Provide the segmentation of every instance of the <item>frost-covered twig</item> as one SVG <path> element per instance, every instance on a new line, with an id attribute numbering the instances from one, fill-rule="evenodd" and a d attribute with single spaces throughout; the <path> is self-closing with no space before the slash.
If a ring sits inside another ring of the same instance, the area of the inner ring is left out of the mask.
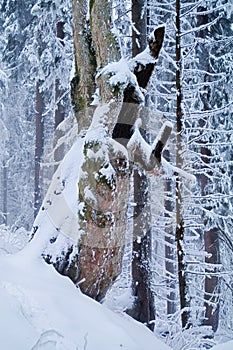
<path id="1" fill-rule="evenodd" d="M 196 181 L 196 177 L 193 175 L 175 166 L 174 166 L 167 161 L 163 156 L 161 160 L 162 162 L 162 167 L 166 175 L 167 174 L 175 174 L 179 175 L 184 178 L 185 178 L 191 182 L 194 185 Z"/>

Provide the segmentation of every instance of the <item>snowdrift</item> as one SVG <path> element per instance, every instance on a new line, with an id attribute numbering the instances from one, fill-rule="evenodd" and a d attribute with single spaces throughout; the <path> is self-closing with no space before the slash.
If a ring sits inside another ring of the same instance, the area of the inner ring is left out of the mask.
<path id="1" fill-rule="evenodd" d="M 39 349 L 52 350 L 114 350 L 118 349 L 131 350 L 154 349 L 167 350 L 170 349 L 153 335 L 144 325 L 140 324 L 124 314 L 117 314 L 82 294 L 79 289 L 75 287 L 69 279 L 58 274 L 52 266 L 46 264 L 42 258 L 31 256 L 30 251 L 27 247 L 23 250 L 13 255 L 0 256 L 0 308 L 1 312 L 0 329 L 0 339 L 1 349 L 8 350 L 35 350 Z"/>

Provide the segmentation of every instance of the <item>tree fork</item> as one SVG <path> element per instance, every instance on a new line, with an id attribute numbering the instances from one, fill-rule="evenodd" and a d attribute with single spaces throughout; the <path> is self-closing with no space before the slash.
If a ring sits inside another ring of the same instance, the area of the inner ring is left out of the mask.
<path id="1" fill-rule="evenodd" d="M 121 226 L 119 230 L 123 232 L 114 232 L 118 228 L 111 225 L 111 221 L 104 214 L 104 208 L 111 207 L 111 203 L 107 204 L 110 197 L 117 198 L 117 192 L 123 194 L 129 183 L 129 179 L 122 177 L 123 174 L 119 173 L 120 178 L 117 181 L 117 187 L 115 195 L 112 197 L 111 188 L 107 189 L 107 184 L 103 184 L 96 187 L 97 191 L 99 186 L 102 188 L 100 192 L 105 193 L 104 198 L 100 199 L 102 206 L 102 214 L 87 206 L 85 210 L 85 220 L 87 223 L 89 234 L 83 235 L 79 245 L 78 260 L 76 282 L 82 281 L 80 285 L 81 290 L 86 294 L 97 300 L 102 300 L 107 291 L 121 271 L 122 260 L 124 248 L 124 244 L 121 243 L 125 230 L 124 223 L 126 218 L 124 211 L 120 211 L 118 215 L 115 207 L 114 217 Z M 151 39 L 149 44 L 152 48 L 153 53 L 158 53 L 157 46 L 161 48 L 165 28 L 163 27 L 155 30 L 153 39 Z M 113 95 L 112 89 L 109 89 L 108 82 L 105 77 L 98 78 L 102 87 L 106 86 L 105 94 L 101 93 L 101 100 L 105 103 L 111 100 Z M 142 79 L 143 82 L 148 81 L 152 72 L 151 63 L 148 70 L 148 66 L 142 67 L 136 66 L 135 71 L 135 76 L 138 72 L 142 78 L 141 69 L 146 73 L 146 79 Z M 136 108 L 130 121 L 134 124 L 138 116 L 138 100 L 133 104 Z M 87 163 L 83 170 L 88 172 L 91 177 L 91 164 Z M 125 90 L 123 95 L 135 101 L 135 97 L 129 95 L 129 88 L 126 95 Z M 101 56 L 97 60 L 97 62 L 105 62 L 109 59 Z M 100 246 L 93 247 L 95 240 L 102 242 Z M 132 110 L 127 110 L 126 121 L 127 122 L 127 116 L 132 116 Z M 99 38 L 92 38 L 96 46 Z M 108 241 L 109 233 L 112 238 L 110 246 Z M 99 148 L 102 145 L 97 142 L 95 147 Z M 123 107 L 118 113 L 122 116 Z M 118 101 L 118 95 L 113 97 Z M 111 115 L 111 118 L 116 118 L 116 116 Z M 131 89 L 133 95 L 135 89 Z M 81 188 L 85 185 L 79 184 Z M 90 182 L 94 184 L 94 179 Z M 94 24 L 92 19 L 92 27 Z M 120 142 L 119 138 L 116 140 Z M 92 10 L 94 9 L 94 4 Z"/>

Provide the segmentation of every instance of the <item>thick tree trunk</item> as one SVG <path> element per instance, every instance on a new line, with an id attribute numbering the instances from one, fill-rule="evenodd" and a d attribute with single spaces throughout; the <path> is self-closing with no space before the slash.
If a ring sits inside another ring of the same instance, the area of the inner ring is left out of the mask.
<path id="1" fill-rule="evenodd" d="M 95 185 L 96 179 L 96 160 L 86 159 L 81 170 L 89 174 L 86 181 L 79 183 L 79 188 L 85 189 L 88 185 L 93 184 L 95 189 L 95 195 L 98 200 L 97 206 L 92 207 L 87 204 L 82 192 L 80 199 L 86 203 L 85 208 L 85 214 L 83 218 L 84 225 L 83 230 L 89 234 L 82 236 L 82 240 L 79 245 L 78 264 L 78 281 L 84 281 L 79 285 L 83 292 L 96 299 L 101 300 L 110 286 L 121 271 L 122 259 L 124 248 L 124 236 L 126 228 L 126 216 L 129 191 L 129 171 L 125 154 L 126 148 L 123 153 L 111 153 L 112 163 L 116 171 L 116 185 L 115 189 L 104 183 Z M 110 133 L 113 125 L 116 124 L 113 133 L 114 139 L 123 144 L 128 141 L 133 132 L 129 129 L 125 129 L 125 124 L 121 123 L 121 118 L 124 117 L 124 121 L 127 122 L 127 115 L 131 117 L 128 125 L 133 125 L 138 115 L 138 101 L 135 102 L 134 89 L 127 87 L 121 97 L 118 92 L 116 97 L 109 88 L 108 83 L 105 77 L 101 77 L 98 80 L 105 91 L 101 96 L 101 100 L 105 102 L 114 100 L 117 106 L 112 109 L 111 118 L 116 118 L 115 121 L 107 120 Z M 142 85 L 146 86 L 154 67 L 154 63 L 148 66 L 142 67 L 136 66 L 134 73 Z M 151 41 L 161 48 L 164 34 L 164 28 L 160 28 L 155 33 L 155 39 Z M 128 104 L 122 106 L 121 99 L 125 102 L 134 101 L 135 108 L 130 108 Z M 95 152 L 98 152 L 104 145 L 95 141 Z M 103 57 L 96 59 L 99 64 L 111 58 L 105 59 Z M 158 54 L 157 46 L 151 43 L 152 50 Z M 93 143 L 87 144 L 87 148 L 93 149 Z M 99 39 L 95 38 L 93 42 L 97 44 Z M 119 114 L 118 122 L 116 125 L 117 119 Z M 103 124 L 107 122 L 103 120 Z"/>
<path id="2" fill-rule="evenodd" d="M 84 293 L 97 300 L 102 300 L 107 291 L 121 271 L 125 240 L 127 204 L 128 204 L 130 179 L 129 152 L 120 141 L 115 126 L 120 126 L 119 130 L 125 140 L 129 140 L 132 130 L 127 129 L 127 138 L 124 134 L 125 130 L 121 118 L 132 126 L 138 117 L 138 105 L 139 101 L 137 85 L 131 83 L 130 79 L 124 84 L 110 83 L 110 79 L 115 73 L 108 69 L 108 63 L 114 62 L 121 69 L 120 55 L 116 39 L 111 30 L 112 24 L 111 20 L 112 4 L 109 0 L 95 0 L 90 3 L 90 23 L 86 21 L 87 8 L 85 2 L 81 1 L 73 1 L 74 15 L 74 36 L 76 64 L 76 80 L 72 87 L 73 104 L 77 107 L 81 97 L 85 102 L 81 107 L 75 109 L 77 118 L 81 124 L 82 145 L 80 158 L 82 159 L 80 175 L 78 182 L 78 195 L 80 204 L 78 212 L 78 218 L 81 235 L 76 246 L 70 247 L 54 264 L 58 271 L 68 276 L 77 284 Z M 134 73 L 140 87 L 146 87 L 154 67 L 156 58 L 162 45 L 164 34 L 164 27 L 157 29 L 149 43 L 150 50 L 148 54 L 150 63 L 144 65 L 136 61 Z M 91 43 L 91 49 L 95 56 L 95 61 L 99 70 L 96 76 L 96 82 L 99 89 L 100 102 L 92 115 L 92 121 L 88 129 L 84 121 L 91 98 L 88 86 L 93 87 L 93 67 L 85 68 L 90 62 L 90 48 L 87 44 L 88 39 Z M 123 108 L 127 105 L 122 102 L 129 102 L 137 108 Z M 85 26 L 88 36 L 82 35 Z M 86 20 L 79 16 L 82 10 Z M 80 119 L 80 108 L 83 112 Z M 130 123 L 126 120 L 129 115 Z M 49 255 L 46 260 L 50 260 Z"/>
<path id="3" fill-rule="evenodd" d="M 102 300 L 108 289 L 119 274 L 121 270 L 121 265 L 124 249 L 124 230 L 126 219 L 125 215 L 129 184 L 129 179 L 127 173 L 128 164 L 124 154 L 117 154 L 109 143 L 109 139 L 113 126 L 117 121 L 117 117 L 121 108 L 123 97 L 123 91 L 114 92 L 108 81 L 109 77 L 100 74 L 97 81 L 98 85 L 100 98 L 100 105 L 107 105 L 108 112 L 103 112 L 97 108 L 97 113 L 99 119 L 97 125 L 102 128 L 104 136 L 102 140 L 93 139 L 85 142 L 84 153 L 88 154 L 89 150 L 95 153 L 101 152 L 101 150 L 107 146 L 110 157 L 105 152 L 98 158 L 86 156 L 82 166 L 82 172 L 88 175 L 79 181 L 79 198 L 84 204 L 84 209 L 80 215 L 80 223 L 84 233 L 79 243 L 78 262 L 78 270 L 77 281 L 83 281 L 80 285 L 81 290 L 86 294 L 97 300 Z M 111 31 L 112 24 L 111 20 L 112 2 L 95 0 L 90 3 L 90 31 L 95 52 L 97 67 L 103 67 L 110 62 L 119 60 L 120 56 L 116 40 Z M 114 184 L 108 182 L 103 175 L 100 179 L 99 175 L 102 171 L 102 167 L 109 166 L 110 158 L 114 162 L 119 158 L 124 159 L 120 169 L 118 166 L 119 173 L 114 180 Z M 90 188 L 96 199 L 95 203 L 90 203 L 85 194 L 85 188 Z"/>

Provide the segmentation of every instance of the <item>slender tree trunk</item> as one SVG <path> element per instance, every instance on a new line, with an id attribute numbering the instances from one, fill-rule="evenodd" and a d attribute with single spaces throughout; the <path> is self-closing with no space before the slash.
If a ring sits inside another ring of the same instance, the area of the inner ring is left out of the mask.
<path id="1" fill-rule="evenodd" d="M 3 184 L 2 182 L 3 190 L 3 222 L 6 226 L 8 222 L 8 210 L 7 197 L 8 191 L 7 170 L 7 165 L 5 164 L 3 164 Z"/>
<path id="2" fill-rule="evenodd" d="M 220 287 L 219 282 L 220 276 L 215 275 L 218 271 L 218 264 L 220 264 L 219 232 L 217 227 L 213 227 L 208 230 L 204 231 L 204 236 L 205 250 L 206 254 L 205 261 L 206 266 L 205 271 L 206 275 L 205 280 L 205 293 L 204 297 L 205 315 L 203 323 L 205 325 L 211 326 L 214 332 L 216 332 L 218 327 L 219 321 L 219 301 Z M 209 180 L 209 176 L 214 175 L 209 173 L 208 175 L 203 173 L 200 177 L 201 192 L 203 197 L 206 195 L 206 188 L 208 185 Z M 211 156 L 211 151 L 206 148 L 207 147 L 202 147 L 201 150 L 203 164 L 207 164 L 208 167 Z M 208 221 L 203 217 L 204 222 L 204 226 L 208 226 Z M 207 208 L 205 209 L 209 210 L 212 208 Z"/>
<path id="3" fill-rule="evenodd" d="M 214 332 L 216 332 L 218 327 L 219 319 L 219 296 L 220 292 L 219 281 L 219 277 L 213 274 L 218 273 L 218 267 L 214 268 L 214 265 L 220 264 L 219 243 L 218 230 L 217 228 L 213 228 L 204 233 L 205 246 L 205 250 L 207 254 L 205 260 L 206 264 L 210 266 L 206 268 L 205 287 L 205 301 L 204 305 L 206 310 L 205 315 L 204 325 L 211 326 Z"/>
<path id="4" fill-rule="evenodd" d="M 174 229 L 173 231 L 174 226 L 172 220 L 172 214 L 174 211 L 174 204 L 171 197 L 172 191 L 172 179 L 168 178 L 165 181 L 165 196 L 166 196 L 164 204 L 165 210 L 166 223 L 165 232 L 165 264 L 166 272 L 167 294 L 167 314 L 170 315 L 176 313 L 176 305 L 177 303 L 175 287 L 176 283 L 176 279 L 175 277 L 177 273 L 175 266 L 175 261 L 176 257 L 174 251 L 175 242 L 174 235 Z M 165 158 L 169 159 L 169 155 Z"/>
<path id="5" fill-rule="evenodd" d="M 148 198 L 148 179 L 142 171 L 135 169 L 133 176 L 134 178 L 134 203 L 137 205 L 134 207 L 133 218 L 133 246 L 132 269 L 132 285 L 133 295 L 135 298 L 134 304 L 131 310 L 128 310 L 128 314 L 137 320 L 147 325 L 152 331 L 154 328 L 154 322 L 152 322 L 155 318 L 155 311 L 153 295 L 150 284 L 151 280 L 150 266 L 151 256 L 151 231 L 150 224 L 151 220 L 150 213 L 150 208 L 147 202 Z"/>
<path id="6" fill-rule="evenodd" d="M 40 91 L 40 83 L 38 82 L 36 86 L 36 130 L 35 153 L 35 175 L 34 182 L 35 180 L 34 187 L 34 216 L 36 217 L 37 214 L 40 207 L 42 203 L 41 193 L 40 180 L 40 165 L 44 147 L 44 122 L 43 118 L 44 104 L 42 93 Z"/>
<path id="7" fill-rule="evenodd" d="M 133 57 L 144 50 L 146 48 L 147 40 L 147 1 L 145 0 L 132 0 L 132 20 L 134 27 L 132 31 L 132 53 Z"/>
<path id="8" fill-rule="evenodd" d="M 54 170 L 55 172 L 60 162 L 64 156 L 64 144 L 59 145 L 57 144 L 60 138 L 62 137 L 63 133 L 62 131 L 58 129 L 59 124 L 65 119 L 65 113 L 64 108 L 62 104 L 62 95 L 64 92 L 61 88 L 59 79 L 56 79 L 55 84 L 55 98 L 56 106 L 55 113 L 54 128 L 55 132 L 54 145 L 54 159 L 55 165 Z M 63 46 L 64 46 L 63 40 L 65 35 L 64 32 L 64 23 L 62 22 L 58 22 L 56 26 L 57 28 L 57 38 L 59 39 Z"/>
<path id="9" fill-rule="evenodd" d="M 63 109 L 61 98 L 64 91 L 61 90 L 60 83 L 59 79 L 56 79 L 55 86 L 55 99 L 57 106 L 56 104 L 55 116 L 55 120 L 54 129 L 56 129 L 59 124 L 64 120 L 65 114 L 64 107 Z M 57 37 L 60 41 L 63 46 L 64 46 L 63 40 L 65 36 L 64 31 L 64 22 L 58 22 L 56 26 L 57 30 Z"/>
<path id="10" fill-rule="evenodd" d="M 205 283 L 205 295 L 204 297 L 205 315 L 203 323 L 205 325 L 211 326 L 214 332 L 216 332 L 219 324 L 219 296 L 220 290 L 219 281 L 219 277 L 211 275 L 211 271 L 213 273 L 217 272 L 217 268 L 213 268 L 214 266 L 220 264 L 220 257 L 219 236 L 218 228 L 214 227 L 203 232 L 206 255 L 205 262 L 207 266 L 205 272 L 206 272 Z M 199 178 L 202 196 L 205 197 L 208 192 L 207 187 L 213 173 L 203 168 L 203 172 L 207 171 L 208 174 L 203 173 Z M 201 67 L 201 69 L 211 72 L 211 69 L 209 61 L 209 52 L 199 52 Z M 211 150 L 204 146 L 201 147 L 202 161 L 205 164 L 207 168 L 211 158 L 212 157 Z M 205 97 L 203 94 L 201 97 L 203 105 L 205 111 L 212 110 L 210 98 L 211 98 L 208 92 Z M 210 15 L 206 14 L 204 15 L 198 16 L 197 26 L 205 25 L 210 21 Z M 200 31 L 199 37 L 203 39 L 206 35 L 206 31 Z M 201 118 L 198 124 L 204 128 L 205 124 Z M 199 12 L 204 12 L 208 9 L 205 7 L 200 7 Z M 206 218 L 203 218 L 204 226 L 208 225 Z M 208 86 L 207 86 L 205 91 L 209 92 Z M 211 208 L 206 208 L 207 210 L 211 210 Z M 210 268 L 207 267 L 209 263 Z M 208 77 L 206 79 L 208 82 Z"/>
<path id="11" fill-rule="evenodd" d="M 133 240 L 132 275 L 132 288 L 135 299 L 133 307 L 128 312 L 132 317 L 145 324 L 153 331 L 154 323 L 149 323 L 155 319 L 154 304 L 153 295 L 150 286 L 150 277 L 151 241 L 151 236 L 149 208 L 147 203 L 148 197 L 148 181 L 146 176 L 142 170 L 138 169 L 134 169 L 133 175 L 134 187 L 134 202 L 136 205 L 133 210 Z M 146 48 L 147 26 L 147 1 L 143 0 L 132 0 L 132 20 L 136 30 L 133 29 L 132 36 L 132 54 L 135 56 Z"/>
<path id="12" fill-rule="evenodd" d="M 182 213 L 182 181 L 181 177 L 177 173 L 176 180 L 176 235 L 177 247 L 178 269 L 179 288 L 180 296 L 180 305 L 182 314 L 181 315 L 182 327 L 184 328 L 189 326 L 188 321 L 188 313 L 186 309 L 188 306 L 186 295 L 187 291 L 186 284 L 185 263 L 184 260 L 185 256 L 184 247 L 184 223 Z M 182 106 L 182 96 L 181 73 L 182 69 L 181 50 L 181 45 L 180 36 L 181 32 L 180 19 L 181 5 L 180 0 L 176 0 L 176 62 L 177 66 L 176 75 L 176 87 L 177 91 L 176 112 L 176 130 L 177 134 L 176 145 L 176 166 L 182 170 L 183 165 L 182 152 L 182 138 L 181 134 L 182 130 L 182 119 L 183 115 Z"/>

